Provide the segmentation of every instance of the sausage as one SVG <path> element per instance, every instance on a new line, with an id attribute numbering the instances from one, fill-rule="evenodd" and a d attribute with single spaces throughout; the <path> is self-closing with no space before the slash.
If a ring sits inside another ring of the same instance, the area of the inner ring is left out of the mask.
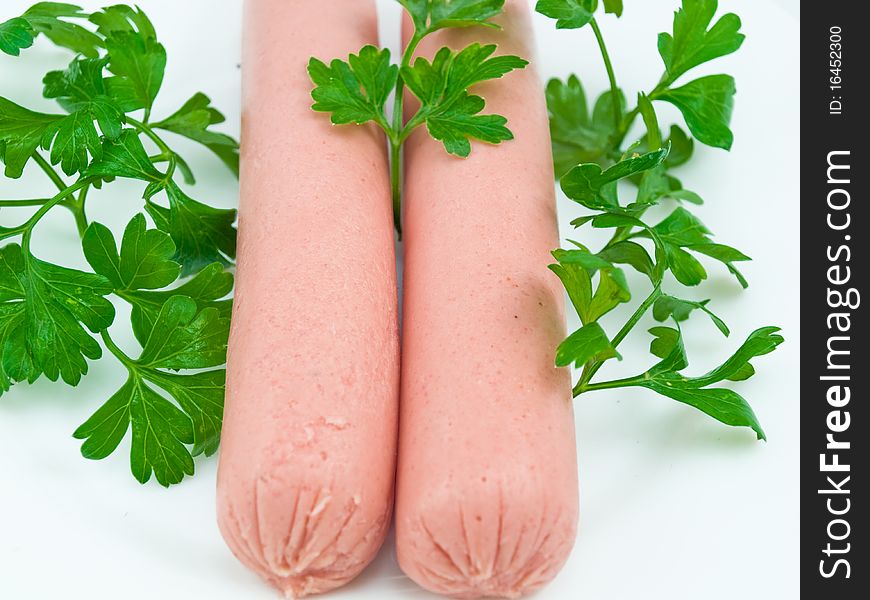
<path id="1" fill-rule="evenodd" d="M 372 0 L 247 0 L 244 13 L 241 191 L 236 287 L 228 358 L 227 388 L 217 488 L 218 525 L 231 550 L 243 563 L 291 597 L 326 591 L 348 582 L 370 562 L 385 537 L 391 516 L 396 454 L 399 366 L 396 272 L 387 160 L 383 135 L 370 126 L 331 126 L 327 115 L 312 112 L 307 63 L 311 55 L 329 61 L 377 41 L 376 10 Z"/>
<path id="2" fill-rule="evenodd" d="M 458 598 L 516 597 L 539 588 L 553 578 L 567 558 L 575 538 L 578 515 L 577 461 L 569 371 L 554 367 L 554 351 L 565 335 L 564 298 L 559 281 L 547 268 L 558 239 L 548 122 L 542 87 L 535 70 L 530 67 L 473 89 L 487 101 L 486 111 L 505 115 L 516 139 L 495 147 L 476 143 L 468 160 L 450 156 L 423 131 L 416 131 L 406 145 L 404 314 L 396 525 L 398 562 L 405 573 L 426 589 Z M 420 53 L 430 56 L 443 44 L 459 49 L 474 41 L 497 42 L 500 52 L 530 58 L 533 48 L 528 2 L 509 0 L 500 21 L 502 32 L 476 28 L 441 31 L 425 41 Z M 405 39 L 411 35 L 406 21 Z"/>

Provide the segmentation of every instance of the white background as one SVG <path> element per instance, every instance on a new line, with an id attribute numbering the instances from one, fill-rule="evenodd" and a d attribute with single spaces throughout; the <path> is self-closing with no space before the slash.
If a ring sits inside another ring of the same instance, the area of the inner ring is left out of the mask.
<path id="1" fill-rule="evenodd" d="M 643 391 L 598 392 L 576 401 L 581 480 L 581 527 L 575 550 L 560 576 L 535 598 L 562 600 L 790 598 L 798 598 L 799 262 L 799 89 L 798 1 L 721 1 L 722 8 L 740 13 L 747 39 L 741 50 L 698 71 L 734 73 L 738 89 L 733 125 L 736 140 L 731 154 L 697 145 L 697 158 L 676 174 L 708 201 L 695 212 L 717 233 L 717 240 L 740 248 L 756 260 L 743 268 L 752 285 L 744 293 L 722 269 L 710 263 L 711 278 L 693 297 L 714 297 L 714 307 L 734 329 L 727 344 L 704 319 L 694 319 L 687 332 L 694 372 L 704 372 L 759 325 L 781 325 L 788 341 L 775 354 L 756 360 L 760 375 L 735 387 L 751 400 L 770 440 L 756 443 L 750 431 L 726 428 L 692 409 Z M 45 381 L 16 387 L 0 399 L 0 597 L 21 600 L 52 598 L 149 600 L 154 598 L 273 599 L 277 595 L 234 560 L 216 529 L 214 504 L 215 458 L 197 460 L 197 476 L 167 491 L 153 482 L 141 487 L 128 472 L 128 441 L 107 461 L 83 460 L 70 433 L 122 383 L 122 370 L 109 359 L 92 364 L 91 372 L 76 389 Z M 228 116 L 225 131 L 238 135 L 240 2 L 138 0 L 153 20 L 169 54 L 169 66 L 155 115 L 169 114 L 195 91 L 204 90 Z M 656 33 L 668 30 L 677 0 L 627 0 L 624 18 L 600 18 L 621 83 L 630 98 L 655 84 L 662 68 L 656 50 Z M 540 69 L 546 77 L 578 72 L 591 96 L 605 90 L 606 79 L 589 30 L 555 32 L 551 21 L 536 17 Z M 40 97 L 42 73 L 65 64 L 69 56 L 42 42 L 17 59 L 0 54 L 0 94 L 33 108 L 50 108 Z M 399 572 L 390 540 L 371 567 L 353 583 L 329 596 L 336 599 L 429 597 Z M 70 215 L 55 210 L 37 231 L 39 256 L 73 267 L 84 267 Z M 236 205 L 237 184 L 210 155 L 181 143 L 201 181 L 193 196 L 223 206 Z M 140 186 L 120 181 L 90 201 L 90 215 L 118 228 L 140 208 Z M 0 180 L 0 198 L 43 197 L 52 187 L 32 168 L 21 181 Z M 602 374 L 620 376 L 647 360 L 648 335 L 641 332 L 623 345 L 625 360 Z M 395 2 L 380 0 L 382 43 L 396 45 L 398 14 Z M 563 234 L 578 211 L 562 197 L 559 210 Z M 4 0 L 0 21 L 20 13 L 30 2 Z M 19 223 L 21 215 L 3 208 L 0 224 Z M 112 331 L 127 344 L 133 341 L 118 326 Z M 87 10 L 101 4 L 80 0 Z"/>

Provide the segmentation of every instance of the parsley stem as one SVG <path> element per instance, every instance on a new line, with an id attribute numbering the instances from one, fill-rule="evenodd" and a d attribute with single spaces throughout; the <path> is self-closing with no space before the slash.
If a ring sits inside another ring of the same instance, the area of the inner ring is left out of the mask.
<path id="1" fill-rule="evenodd" d="M 0 226 L 0 241 L 13 237 L 17 236 L 23 233 L 26 229 L 27 223 L 22 224 L 13 228 L 8 228 Z"/>
<path id="2" fill-rule="evenodd" d="M 73 212 L 77 229 L 81 239 L 84 235 L 85 231 L 88 227 L 88 221 L 85 210 L 85 204 L 88 192 L 90 189 L 90 184 L 81 189 L 77 199 L 72 204 L 71 209 Z"/>
<path id="3" fill-rule="evenodd" d="M 620 242 L 624 241 L 630 237 L 632 232 L 633 227 L 627 226 L 621 226 L 616 229 L 612 237 L 608 242 L 606 246 L 608 248 Z"/>
<path id="4" fill-rule="evenodd" d="M 409 66 L 412 56 L 423 37 L 418 31 L 415 31 L 403 53 L 400 69 L 400 73 L 396 83 L 393 112 L 393 131 L 397 134 L 402 131 L 404 117 L 403 113 L 404 91 L 404 82 L 401 74 L 401 70 Z"/>
<path id="5" fill-rule="evenodd" d="M 621 130 L 622 122 L 621 108 L 619 100 L 620 95 L 613 68 L 603 36 L 595 18 L 593 17 L 590 22 L 593 31 L 603 59 L 604 64 L 608 77 L 611 95 L 611 103 L 614 117 L 614 121 L 617 131 Z"/>
<path id="6" fill-rule="evenodd" d="M 41 198 L 37 199 L 22 199 L 0 200 L 0 207 L 18 207 L 41 206 L 50 200 L 50 198 Z"/>
<path id="7" fill-rule="evenodd" d="M 131 117 L 127 116 L 127 122 L 140 132 L 145 134 L 158 148 L 161 152 L 161 154 L 167 156 L 168 165 L 165 177 L 167 181 L 171 179 L 175 171 L 177 164 L 176 154 L 163 140 L 160 136 L 156 134 L 150 126 Z"/>
<path id="8" fill-rule="evenodd" d="M 615 148 L 617 152 L 635 119 L 639 114 L 640 111 L 639 106 L 637 106 L 627 113 L 624 119 L 622 119 L 617 128 L 618 134 L 615 141 Z M 664 75 L 662 79 L 656 86 L 647 96 L 651 101 L 656 99 L 660 93 L 666 89 L 670 84 Z"/>
<path id="9" fill-rule="evenodd" d="M 596 383 L 588 383 L 578 390 L 575 386 L 574 397 L 585 392 L 608 389 L 620 388 L 636 386 L 644 378 L 641 376 L 635 376 L 626 378 Z"/>
<path id="10" fill-rule="evenodd" d="M 79 202 L 72 199 L 64 200 L 61 204 L 69 209 L 73 212 L 80 237 L 83 236 L 84 231 L 87 227 L 87 220 L 84 211 L 84 199 L 80 198 Z M 61 177 L 48 161 L 38 152 L 34 152 L 32 156 L 35 161 L 61 192 L 68 187 Z M 43 204 L 50 200 L 50 198 L 39 203 Z M 22 207 L 26 204 L 20 204 Z"/>
<path id="11" fill-rule="evenodd" d="M 632 315 L 623 327 L 611 341 L 611 345 L 615 348 L 621 343 L 646 312 L 661 295 L 661 287 L 659 283 L 650 294 Z"/>
<path id="12" fill-rule="evenodd" d="M 55 206 L 61 203 L 78 191 L 90 185 L 93 179 L 81 179 L 72 185 L 64 189 L 51 199 L 40 207 L 40 209 L 23 225 L 22 250 L 29 251 L 30 240 L 33 229 L 38 222 Z"/>
<path id="13" fill-rule="evenodd" d="M 107 349 L 130 371 L 134 369 L 134 361 L 125 353 L 120 349 L 111 337 L 107 329 L 103 329 L 100 333 L 103 342 Z"/>
<path id="14" fill-rule="evenodd" d="M 401 171 L 402 167 L 401 154 L 401 143 L 390 140 L 390 165 L 391 181 L 392 203 L 394 223 L 398 238 L 401 240 L 402 233 L 401 214 Z"/>
<path id="15" fill-rule="evenodd" d="M 394 98 L 391 133 L 389 137 L 390 149 L 390 158 L 391 188 L 394 222 L 398 237 L 401 239 L 402 230 L 401 225 L 402 149 L 405 136 L 402 136 L 404 119 L 404 83 L 400 70 L 408 66 L 412 57 L 424 34 L 416 30 L 403 53 L 399 74 L 396 84 Z"/>
<path id="16" fill-rule="evenodd" d="M 661 295 L 661 285 L 657 284 L 650 294 L 641 304 L 611 341 L 611 346 L 615 349 L 627 336 L 653 304 Z M 589 383 L 594 376 L 604 363 L 603 361 L 593 361 L 585 367 L 577 384 L 574 388 L 573 393 L 574 397 L 585 391 L 590 391 Z"/>
<path id="17" fill-rule="evenodd" d="M 64 190 L 67 186 L 66 184 L 47 160 L 38 152 L 34 152 L 32 156 L 35 161 L 60 191 Z"/>
<path id="18" fill-rule="evenodd" d="M 617 155 L 622 155 L 620 148 L 627 134 L 639 112 L 639 107 L 636 107 L 627 113 L 624 119 L 622 119 L 618 125 L 613 147 L 614 150 Z"/>
<path id="19" fill-rule="evenodd" d="M 154 142 L 155 145 L 159 148 L 162 153 L 173 157 L 175 154 L 163 140 L 160 136 L 156 134 L 150 126 L 131 117 L 127 116 L 127 122 Z"/>

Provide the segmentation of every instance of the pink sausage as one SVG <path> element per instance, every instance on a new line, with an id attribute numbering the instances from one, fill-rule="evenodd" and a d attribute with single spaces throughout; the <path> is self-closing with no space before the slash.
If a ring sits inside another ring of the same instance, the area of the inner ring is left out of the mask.
<path id="1" fill-rule="evenodd" d="M 397 298 L 390 192 L 383 135 L 368 126 L 332 126 L 326 114 L 313 112 L 306 66 L 310 55 L 329 61 L 377 41 L 376 10 L 372 0 L 247 0 L 244 21 L 241 193 L 237 281 L 228 363 L 227 391 L 217 491 L 219 527 L 230 548 L 243 563 L 291 597 L 326 591 L 348 582 L 370 562 L 385 537 L 391 514 L 396 452 L 399 369 Z"/>
<path id="2" fill-rule="evenodd" d="M 420 130 L 409 140 L 406 152 L 403 361 L 396 519 L 398 562 L 407 576 L 431 591 L 461 598 L 517 597 L 540 587 L 553 578 L 567 558 L 575 537 L 578 514 L 577 463 L 569 371 L 554 367 L 554 351 L 565 335 L 563 293 L 556 277 L 546 269 L 558 240 L 548 122 L 541 83 L 535 70 L 528 68 L 474 89 L 487 100 L 486 111 L 505 115 L 516 139 L 496 147 L 477 143 L 466 161 L 446 154 L 442 146 Z M 501 33 L 479 28 L 441 31 L 420 51 L 430 57 L 441 44 L 459 48 L 475 40 L 499 43 L 499 52 L 532 57 L 533 41 L 527 2 L 508 0 Z"/>

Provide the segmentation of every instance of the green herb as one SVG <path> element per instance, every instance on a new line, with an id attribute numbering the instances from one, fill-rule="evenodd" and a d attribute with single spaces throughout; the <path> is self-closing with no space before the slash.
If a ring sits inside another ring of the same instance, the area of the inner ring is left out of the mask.
<path id="1" fill-rule="evenodd" d="M 192 199 L 176 179 L 192 185 L 195 175 L 164 138 L 163 131 L 202 143 L 238 176 L 238 143 L 212 127 L 225 119 L 199 92 L 174 113 L 159 121 L 151 120 L 151 109 L 162 85 L 167 54 L 144 12 L 121 4 L 88 15 L 74 5 L 43 1 L 16 18 L 0 23 L 0 51 L 18 57 L 40 34 L 76 54 L 66 69 L 45 74 L 42 94 L 58 103 L 58 112 L 38 113 L 0 96 L 0 154 L 7 178 L 19 178 L 29 165 L 41 169 L 57 192 L 43 199 L 0 199 L 0 207 L 34 207 L 32 214 L 17 227 L 0 227 L 0 318 L 0 393 L 21 381 L 33 382 L 41 377 L 75 386 L 89 371 L 89 362 L 101 358 L 105 349 L 129 372 L 126 382 L 73 435 L 83 440 L 82 455 L 99 460 L 111 454 L 132 429 L 131 470 L 143 484 L 153 475 L 165 487 L 194 472 L 193 456 L 216 452 L 221 427 L 226 355 L 233 277 L 227 270 L 235 255 L 235 211 L 215 208 Z M 43 217 L 58 206 L 72 211 L 90 272 L 74 270 L 39 259 L 30 244 Z M 131 218 L 118 247 L 111 230 L 98 222 L 89 222 L 85 208 L 89 193 L 120 178 L 142 181 L 143 204 L 131 203 Z M 108 330 L 116 319 L 111 297 L 131 305 L 131 328 L 142 349 L 135 359 L 117 347 Z M 139 207 L 151 218 L 150 227 Z"/>
<path id="2" fill-rule="evenodd" d="M 557 263 L 550 267 L 562 281 L 583 326 L 561 343 L 556 352 L 556 365 L 582 368 L 573 395 L 596 390 L 629 387 L 643 387 L 696 408 L 727 425 L 751 427 L 760 440 L 766 437 L 748 402 L 733 390 L 713 386 L 722 382 L 744 380 L 756 373 L 750 361 L 774 350 L 784 340 L 775 326 L 755 330 L 731 358 L 705 375 L 693 378 L 681 374 L 689 365 L 680 326 L 695 313 L 705 314 L 725 337 L 731 335 L 728 326 L 708 308 L 709 300 L 690 300 L 664 292 L 665 287 L 695 287 L 708 277 L 699 255 L 719 261 L 745 289 L 748 283 L 735 264 L 750 258 L 735 248 L 714 242 L 707 227 L 685 206 L 676 206 L 665 219 L 651 224 L 644 215 L 650 207 L 668 201 L 701 205 L 701 196 L 687 189 L 669 172 L 692 158 L 694 140 L 713 147 L 729 150 L 734 139 L 729 127 L 735 90 L 733 77 L 722 74 L 701 77 L 675 87 L 678 81 L 696 66 L 737 51 L 743 42 L 738 16 L 728 13 L 714 22 L 717 0 L 682 0 L 682 8 L 675 13 L 672 32 L 658 35 L 658 48 L 665 70 L 657 84 L 648 92 L 639 94 L 635 108 L 628 109 L 595 16 L 598 0 L 538 0 L 537 11 L 556 20 L 556 28 L 576 29 L 588 25 L 597 39 L 610 87 L 597 98 L 590 113 L 582 83 L 576 76 L 548 82 L 547 95 L 555 168 L 565 195 L 592 212 L 572 221 L 572 225 L 614 230 L 610 239 L 597 253 L 575 243 L 576 249 L 554 251 Z M 674 326 L 653 326 L 650 353 L 660 360 L 639 375 L 612 381 L 595 381 L 596 372 L 610 359 L 619 357 L 616 349 L 648 312 L 659 322 L 671 321 Z M 632 296 L 621 266 L 627 265 L 648 278 L 651 291 L 613 337 L 608 337 L 600 319 Z M 691 137 L 675 124 L 670 126 L 667 136 L 661 131 L 655 106 L 659 102 L 670 102 L 680 110 Z M 624 179 L 637 185 L 634 201 L 620 202 L 618 183 Z M 625 138 L 639 115 L 646 131 L 642 137 L 625 147 Z M 604 2 L 605 12 L 621 15 L 622 2 Z"/>
<path id="3" fill-rule="evenodd" d="M 405 47 L 399 65 L 392 62 L 389 50 L 368 46 L 344 60 L 333 59 L 328 65 L 315 57 L 310 60 L 307 70 L 315 86 L 312 92 L 313 110 L 331 113 L 331 121 L 336 124 L 374 122 L 385 132 L 391 151 L 391 182 L 395 227 L 401 235 L 401 150 L 404 142 L 415 129 L 424 124 L 433 138 L 443 143 L 447 152 L 466 158 L 471 152 L 470 139 L 496 144 L 513 138 L 505 118 L 499 115 L 481 114 L 485 107 L 484 99 L 469 92 L 469 88 L 480 82 L 501 77 L 513 70 L 523 68 L 528 62 L 516 56 L 493 56 L 497 46 L 473 44 L 459 51 L 441 47 L 431 61 L 421 57 L 412 62 L 412 57 L 420 42 L 428 35 L 443 28 L 477 26 L 498 28 L 490 19 L 501 13 L 505 0 L 399 0 L 414 24 L 414 32 Z M 402 117 L 405 87 L 421 102 L 418 109 L 407 121 Z M 386 112 L 387 100 L 393 94 L 392 118 Z"/>

